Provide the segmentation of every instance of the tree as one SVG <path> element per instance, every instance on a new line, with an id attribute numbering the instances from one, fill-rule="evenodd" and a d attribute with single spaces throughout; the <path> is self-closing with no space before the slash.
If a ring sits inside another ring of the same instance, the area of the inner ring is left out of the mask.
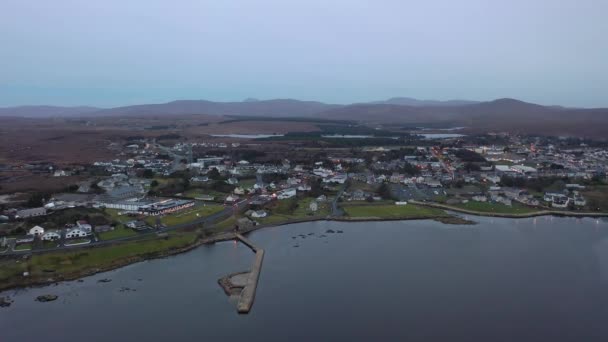
<path id="1" fill-rule="evenodd" d="M 220 173 L 216 168 L 212 168 L 207 174 L 209 178 L 210 179 L 215 180 L 219 180 L 222 178 Z"/>
<path id="2" fill-rule="evenodd" d="M 392 199 L 393 197 L 393 196 L 389 187 L 387 183 L 382 183 L 378 190 L 378 192 L 382 198 L 387 199 Z"/>
<path id="3" fill-rule="evenodd" d="M 44 203 L 50 196 L 49 194 L 45 194 L 38 192 L 31 195 L 26 204 L 27 207 L 40 207 L 44 205 Z"/>
<path id="4" fill-rule="evenodd" d="M 144 178 L 148 178 L 149 179 L 154 177 L 154 172 L 150 169 L 145 169 L 143 172 L 143 176 Z"/>
<path id="5" fill-rule="evenodd" d="M 159 184 L 160 183 L 156 180 L 153 180 L 150 184 L 151 187 L 157 187 Z"/>

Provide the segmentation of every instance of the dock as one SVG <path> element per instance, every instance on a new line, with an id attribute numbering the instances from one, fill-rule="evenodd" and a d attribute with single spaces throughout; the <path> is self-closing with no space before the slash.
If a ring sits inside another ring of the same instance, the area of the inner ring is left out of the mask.
<path id="1" fill-rule="evenodd" d="M 254 301 L 264 256 L 264 250 L 256 246 L 248 239 L 242 235 L 237 233 L 236 238 L 255 252 L 255 256 L 250 273 L 249 274 L 246 285 L 241 292 L 237 306 L 237 311 L 240 313 L 248 313 L 251 309 Z"/>

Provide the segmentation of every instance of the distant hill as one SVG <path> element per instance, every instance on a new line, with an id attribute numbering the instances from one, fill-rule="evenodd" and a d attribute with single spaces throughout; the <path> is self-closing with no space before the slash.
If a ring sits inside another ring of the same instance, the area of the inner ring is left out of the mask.
<path id="1" fill-rule="evenodd" d="M 222 115 L 261 116 L 284 117 L 297 117 L 308 116 L 334 108 L 338 106 L 312 101 L 303 101 L 288 99 L 278 99 L 274 100 L 266 100 L 235 102 L 215 102 L 203 100 L 185 100 L 175 101 L 163 104 L 149 104 L 112 108 L 88 113 L 89 115 L 100 116 L 131 116 L 154 115 L 197 114 Z"/>
<path id="2" fill-rule="evenodd" d="M 473 104 L 478 103 L 477 101 L 461 100 L 449 100 L 445 101 L 431 100 L 420 100 L 412 98 L 404 97 L 395 97 L 383 101 L 379 101 L 369 102 L 369 104 L 377 104 L 398 105 L 402 105 L 415 107 L 434 106 L 457 106 Z"/>
<path id="3" fill-rule="evenodd" d="M 571 136 L 582 136 L 607 139 L 608 115 L 608 108 L 587 109 L 552 106 L 544 106 L 512 99 L 501 99 L 485 102 L 479 102 L 459 100 L 443 101 L 426 100 L 422 101 L 408 98 L 394 98 L 384 101 L 343 105 L 328 104 L 319 102 L 288 99 L 262 100 L 249 99 L 241 102 L 217 102 L 201 100 L 182 100 L 159 104 L 146 104 L 105 109 L 86 107 L 27 106 L 8 108 L 0 108 L 0 116 L 11 116 L 36 118 L 66 116 L 99 117 L 111 117 L 181 115 L 233 115 L 242 116 L 298 118 L 306 117 L 339 120 L 359 121 L 365 123 L 391 125 L 397 129 L 400 125 L 414 124 L 421 125 L 427 124 L 453 126 L 464 126 L 470 132 L 506 131 L 516 133 L 524 133 Z"/>
<path id="4" fill-rule="evenodd" d="M 55 117 L 66 116 L 72 116 L 85 114 L 101 110 L 98 108 L 85 106 L 73 107 L 47 106 L 41 105 L 43 106 L 24 106 L 0 108 L 0 116 L 30 117 L 31 118 Z"/>
<path id="5" fill-rule="evenodd" d="M 420 107 L 401 105 L 375 104 L 359 104 L 346 106 L 329 110 L 318 115 L 328 118 L 337 119 L 348 119 L 363 122 L 392 125 L 407 124 L 417 124 L 421 125 L 442 123 L 453 126 L 464 126 L 471 132 L 505 131 L 515 133 L 573 136 L 581 136 L 605 139 L 608 137 L 605 131 L 608 126 L 608 108 L 586 109 L 567 108 L 555 106 L 544 106 L 525 102 L 513 99 L 499 99 L 493 101 L 453 106 L 428 106 Z"/>

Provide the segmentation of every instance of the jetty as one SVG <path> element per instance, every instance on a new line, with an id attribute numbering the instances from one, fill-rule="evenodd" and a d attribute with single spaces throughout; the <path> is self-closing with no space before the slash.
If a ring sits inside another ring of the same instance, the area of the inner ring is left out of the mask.
<path id="1" fill-rule="evenodd" d="M 236 239 L 240 241 L 254 251 L 255 255 L 251 270 L 250 270 L 245 287 L 241 291 L 237 306 L 238 313 L 247 313 L 251 310 L 254 301 L 264 256 L 264 250 L 256 246 L 248 239 L 239 233 L 235 234 Z"/>

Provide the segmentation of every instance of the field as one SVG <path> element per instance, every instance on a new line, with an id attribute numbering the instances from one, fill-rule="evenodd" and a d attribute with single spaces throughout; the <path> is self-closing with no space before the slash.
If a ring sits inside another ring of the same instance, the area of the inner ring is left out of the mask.
<path id="1" fill-rule="evenodd" d="M 95 268 L 109 267 L 127 258 L 148 255 L 187 246 L 195 242 L 197 238 L 197 232 L 172 232 L 169 239 L 162 239 L 156 238 L 148 240 L 118 244 L 105 247 L 85 249 L 71 252 L 57 252 L 32 255 L 30 260 L 23 262 L 19 260 L 8 260 L 0 262 L 0 282 L 7 283 L 21 277 L 22 272 L 28 270 L 33 279 L 46 279 L 51 274 L 76 275 L 81 272 Z"/>
<path id="2" fill-rule="evenodd" d="M 595 185 L 597 186 L 592 186 L 581 193 L 587 200 L 588 206 L 591 211 L 599 211 L 608 212 L 608 185 Z"/>
<path id="3" fill-rule="evenodd" d="M 207 204 L 203 206 L 198 206 L 192 209 L 188 209 L 185 211 L 172 214 L 161 217 L 161 223 L 167 226 L 172 226 L 186 223 L 191 222 L 195 220 L 209 216 L 224 210 L 224 207 L 221 205 Z"/>
<path id="4" fill-rule="evenodd" d="M 131 229 L 127 228 L 122 225 L 120 225 L 113 230 L 111 231 L 100 233 L 97 234 L 100 239 L 103 240 L 109 240 L 128 237 L 133 236 L 135 236 L 137 233 Z"/>
<path id="5" fill-rule="evenodd" d="M 476 211 L 481 212 L 498 213 L 505 214 L 520 214 L 531 213 L 539 210 L 538 209 L 525 206 L 514 201 L 512 206 L 508 206 L 503 204 L 492 203 L 486 202 L 481 202 L 469 201 L 471 202 L 454 205 L 456 207 L 468 210 Z"/>
<path id="6" fill-rule="evenodd" d="M 405 219 L 416 218 L 439 217 L 444 217 L 448 215 L 443 210 L 432 208 L 422 207 L 409 204 L 407 205 L 346 205 L 342 207 L 346 214 L 348 216 L 352 218 L 370 218 L 393 219 L 403 218 Z"/>
<path id="7" fill-rule="evenodd" d="M 329 204 L 318 202 L 318 209 L 316 212 L 312 212 L 309 208 L 310 204 L 314 199 L 309 197 L 298 199 L 294 198 L 285 200 L 280 200 L 276 202 L 271 206 L 270 206 L 268 211 L 269 215 L 263 218 L 256 218 L 255 220 L 262 224 L 276 224 L 285 222 L 291 220 L 305 219 L 311 217 L 324 217 L 330 214 L 330 209 Z M 295 201 L 298 206 L 293 206 Z"/>
<path id="8" fill-rule="evenodd" d="M 18 251 L 31 250 L 33 246 L 31 243 L 23 243 L 25 244 L 20 244 L 15 246 L 14 249 L 16 251 Z"/>

